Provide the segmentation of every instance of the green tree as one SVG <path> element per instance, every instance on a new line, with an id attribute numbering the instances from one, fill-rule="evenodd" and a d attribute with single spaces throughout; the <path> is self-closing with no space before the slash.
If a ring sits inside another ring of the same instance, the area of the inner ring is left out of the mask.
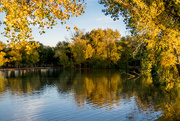
<path id="1" fill-rule="evenodd" d="M 32 50 L 31 52 L 27 54 L 27 52 L 24 56 L 23 54 L 24 58 L 23 58 L 25 62 L 25 64 L 31 65 L 32 64 L 36 64 L 39 60 L 39 55 L 37 51 L 38 50 Z"/>
<path id="2" fill-rule="evenodd" d="M 64 68 L 71 67 L 72 67 L 73 63 L 72 65 L 72 55 L 71 48 L 67 45 L 69 45 L 69 43 L 65 41 L 61 42 L 61 41 L 57 43 L 55 53 L 55 57 L 58 58 L 59 58 L 60 66 L 61 64 Z"/>
<path id="3" fill-rule="evenodd" d="M 37 50 L 39 54 L 39 64 L 38 62 L 39 66 L 48 66 L 57 65 L 58 60 L 54 57 L 55 53 L 54 47 L 46 46 L 45 47 L 42 43 L 38 44 L 40 45 Z"/>
<path id="4" fill-rule="evenodd" d="M 121 51 L 118 53 L 121 53 L 121 57 L 119 61 L 118 60 L 118 65 L 116 65 L 120 68 L 127 69 L 133 69 L 134 71 L 134 69 L 138 71 L 139 73 L 140 69 L 139 70 L 140 66 L 140 60 L 142 59 L 141 54 L 144 52 L 140 52 L 141 46 L 137 47 L 138 43 L 138 39 L 136 37 L 126 36 L 127 37 L 123 37 L 119 40 L 121 41 L 117 41 L 116 44 L 122 48 L 117 51 Z"/>

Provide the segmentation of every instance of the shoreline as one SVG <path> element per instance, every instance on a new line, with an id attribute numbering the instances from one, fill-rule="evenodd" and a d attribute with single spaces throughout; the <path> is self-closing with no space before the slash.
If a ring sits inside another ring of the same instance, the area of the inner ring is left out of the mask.
<path id="1" fill-rule="evenodd" d="M 21 70 L 27 70 L 40 69 L 62 69 L 59 67 L 29 67 L 27 68 L 0 68 L 0 71 L 8 71 Z"/>
<path id="2" fill-rule="evenodd" d="M 65 69 L 61 67 L 29 67 L 25 68 L 0 68 L 0 71 L 8 71 L 21 70 L 28 70 L 41 69 L 56 69 L 69 70 L 69 69 Z M 73 70 L 86 70 L 93 69 L 98 70 L 96 69 L 101 70 L 105 70 L 103 69 L 107 70 L 105 69 L 110 70 L 118 70 L 120 69 L 115 69 L 101 68 L 80 68 L 82 69 L 77 68 L 76 69 L 72 69 Z M 71 69 L 70 69 L 70 70 L 71 70 Z"/>

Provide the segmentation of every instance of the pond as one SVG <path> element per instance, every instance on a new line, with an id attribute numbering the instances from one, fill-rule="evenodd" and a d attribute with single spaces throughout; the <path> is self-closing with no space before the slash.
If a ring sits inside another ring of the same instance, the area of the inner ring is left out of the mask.
<path id="1" fill-rule="evenodd" d="M 64 121 L 107 121 L 146 120 L 180 120 L 180 90 L 175 88 L 169 92 L 163 87 L 153 85 L 151 78 L 145 78 L 139 77 L 130 78 L 129 75 L 124 74 L 119 70 L 110 70 L 94 69 L 74 71 L 69 71 L 53 69 L 40 69 L 38 70 L 26 70 L 4 71 L 0 71 L 0 120 L 2 121 L 6 120 L 21 121 L 29 120 L 34 121 L 47 121 L 51 120 Z"/>

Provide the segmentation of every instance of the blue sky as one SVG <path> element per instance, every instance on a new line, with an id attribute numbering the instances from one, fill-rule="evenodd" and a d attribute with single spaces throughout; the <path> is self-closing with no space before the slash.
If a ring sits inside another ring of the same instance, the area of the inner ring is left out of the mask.
<path id="1" fill-rule="evenodd" d="M 71 18 L 69 19 L 71 20 L 67 21 L 67 25 L 73 28 L 75 24 L 79 29 L 83 29 L 86 32 L 93 30 L 91 29 L 96 29 L 101 28 L 103 29 L 110 28 L 114 30 L 116 29 L 120 32 L 121 36 L 125 36 L 129 34 L 123 21 L 123 18 L 119 18 L 121 19 L 117 21 L 113 21 L 111 17 L 109 16 L 105 16 L 102 10 L 104 7 L 98 3 L 98 0 L 85 0 L 86 4 L 87 2 L 87 7 L 84 14 L 80 16 Z M 61 26 L 60 21 L 58 21 L 58 25 L 49 30 L 46 30 L 46 33 L 41 35 L 39 34 L 39 30 L 35 27 L 33 27 L 33 34 L 35 41 L 38 41 L 44 44 L 45 45 L 54 46 L 58 43 L 57 42 L 65 40 L 65 37 L 70 38 L 71 38 L 73 32 L 74 32 L 72 28 L 70 31 L 67 31 L 66 29 L 66 25 L 62 25 Z M 3 37 L 4 36 L 0 35 L 0 41 L 6 42 L 7 38 Z M 0 27 L 0 32 L 4 31 L 3 30 L 3 26 Z M 2 21 L 3 16 L 2 13 L 0 16 Z"/>

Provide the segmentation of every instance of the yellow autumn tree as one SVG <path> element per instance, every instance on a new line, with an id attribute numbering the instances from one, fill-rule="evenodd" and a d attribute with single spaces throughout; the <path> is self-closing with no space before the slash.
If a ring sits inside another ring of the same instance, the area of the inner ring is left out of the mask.
<path id="1" fill-rule="evenodd" d="M 8 41 L 20 41 L 30 39 L 30 40 L 34 39 L 32 35 L 32 28 L 33 26 L 37 26 L 40 30 L 40 34 L 45 33 L 45 28 L 49 29 L 50 27 L 51 29 L 57 24 L 57 20 L 61 20 L 61 24 L 66 24 L 66 21 L 71 17 L 76 17 L 84 13 L 85 5 L 84 0 L 0 0 L 0 13 L 6 14 L 2 21 L 0 21 L 0 25 L 3 24 L 5 25 L 3 35 L 8 38 Z M 5 53 L 1 52 L 0 53 L 0 59 L 3 60 L 2 58 L 4 57 Z M 3 61 L 0 61 L 1 65 L 2 65 Z M 78 29 L 75 26 L 74 29 Z"/>
<path id="2" fill-rule="evenodd" d="M 162 80 L 163 80 L 168 83 L 172 81 L 172 79 L 176 77 L 176 76 L 180 76 L 180 60 L 179 56 L 180 44 L 180 2 L 179 0 L 145 0 L 147 1 L 141 0 L 100 0 L 100 3 L 105 5 L 106 9 L 102 10 L 107 14 L 111 14 L 114 19 L 114 20 L 118 19 L 120 15 L 123 15 L 125 23 L 126 23 L 128 28 L 131 30 L 132 34 L 138 36 L 140 44 L 141 43 L 145 43 L 146 45 L 146 54 L 147 56 L 146 61 L 151 61 L 149 62 L 153 65 L 157 67 L 157 72 L 161 75 L 163 75 Z"/>
<path id="3" fill-rule="evenodd" d="M 31 65 L 32 64 L 36 64 L 39 60 L 39 53 L 37 52 L 37 48 L 40 46 L 39 43 L 37 43 L 33 41 L 28 41 L 30 42 L 25 41 L 21 41 L 19 44 L 22 46 L 20 52 L 22 53 L 22 57 L 23 63 Z"/>
<path id="4" fill-rule="evenodd" d="M 4 57 L 6 54 L 7 53 L 1 52 L 0 53 L 0 66 L 1 66 L 6 62 Z"/>
<path id="5" fill-rule="evenodd" d="M 40 34 L 45 33 L 44 29 L 46 28 L 44 27 L 51 28 L 57 24 L 57 19 L 59 19 L 63 25 L 70 17 L 81 15 L 84 11 L 85 7 L 84 0 L 1 0 L 0 3 L 0 12 L 5 14 L 4 20 L 0 23 L 5 25 L 5 31 L 3 32 L 4 36 L 9 38 L 11 40 L 16 41 L 28 39 L 33 39 L 32 34 L 32 26 L 37 26 L 40 30 Z"/>
<path id="6" fill-rule="evenodd" d="M 83 33 L 81 31 L 80 34 L 74 37 L 73 39 L 73 43 L 74 44 L 70 45 L 72 49 L 73 55 L 77 64 L 80 65 L 80 69 L 81 68 L 81 64 L 86 60 L 92 57 L 94 50 L 91 45 L 87 43 L 87 40 L 82 39 L 82 37 Z"/>
<path id="7" fill-rule="evenodd" d="M 105 44 L 103 40 L 103 39 L 105 35 L 104 31 L 101 29 L 95 30 L 95 29 L 91 31 L 89 37 L 90 41 L 91 39 L 91 44 L 95 51 L 94 50 L 93 58 L 97 58 L 95 59 L 99 58 L 104 59 L 102 60 L 106 59 L 105 47 L 104 43 Z"/>
<path id="8" fill-rule="evenodd" d="M 118 47 L 115 42 L 120 39 L 121 35 L 120 34 L 116 29 L 115 31 L 113 30 L 108 28 L 103 30 L 99 28 L 100 29 L 95 30 L 95 29 L 90 32 L 89 37 L 90 42 L 95 51 L 94 52 L 93 57 L 97 62 L 97 59 L 100 59 L 107 60 L 107 64 L 109 68 L 110 67 L 111 61 L 115 63 L 119 60 L 120 56 L 120 55 L 117 50 L 120 49 L 120 46 Z"/>
<path id="9" fill-rule="evenodd" d="M 0 40 L 0 66 L 2 66 L 5 62 L 9 61 L 5 58 L 6 54 L 3 50 L 5 49 L 6 45 L 2 42 Z"/>
<path id="10" fill-rule="evenodd" d="M 103 31 L 105 32 L 104 40 L 106 52 L 107 55 L 108 67 L 110 67 L 111 61 L 115 63 L 120 59 L 120 54 L 116 51 L 122 47 L 119 46 L 118 48 L 115 42 L 119 39 L 120 39 L 120 35 L 121 36 L 119 32 L 117 30 L 113 31 L 114 30 L 107 28 L 109 29 Z"/>
<path id="11" fill-rule="evenodd" d="M 23 62 L 27 64 L 34 64 L 38 62 L 39 60 L 39 55 L 37 51 L 36 50 L 37 47 L 39 47 L 39 44 L 35 42 L 28 42 L 24 40 L 23 41 L 17 42 L 11 42 L 9 45 L 9 49 L 11 50 L 7 53 L 9 57 L 9 62 L 11 62 L 16 63 L 19 68 L 20 64 L 24 63 Z"/>

